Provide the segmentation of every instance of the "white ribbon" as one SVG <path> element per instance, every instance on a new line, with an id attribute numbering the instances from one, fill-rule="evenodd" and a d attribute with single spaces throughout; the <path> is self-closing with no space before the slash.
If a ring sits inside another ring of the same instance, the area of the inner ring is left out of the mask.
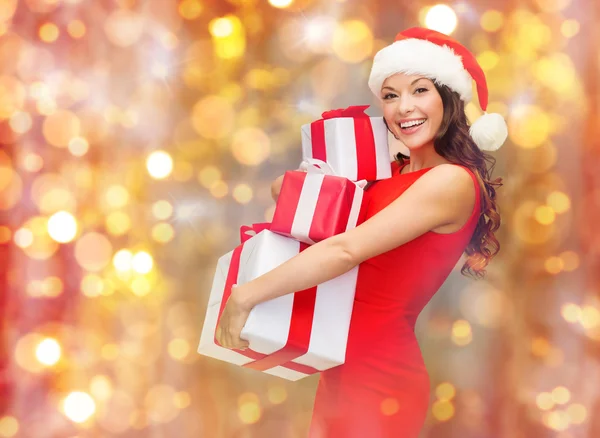
<path id="1" fill-rule="evenodd" d="M 299 170 L 307 172 L 309 174 L 319 174 L 333 176 L 339 176 L 329 164 L 322 160 L 313 158 L 306 158 L 300 163 Z M 353 182 L 356 186 L 362 189 L 366 186 L 367 182 L 366 180 L 361 180 L 356 182 Z"/>

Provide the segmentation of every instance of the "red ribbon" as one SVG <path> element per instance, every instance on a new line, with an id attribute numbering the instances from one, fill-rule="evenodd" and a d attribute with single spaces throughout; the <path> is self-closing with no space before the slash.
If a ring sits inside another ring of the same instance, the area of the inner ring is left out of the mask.
<path id="1" fill-rule="evenodd" d="M 328 119 L 342 117 L 350 117 L 354 118 L 363 117 L 370 117 L 364 111 L 369 108 L 369 105 L 364 105 L 360 106 L 350 106 L 344 109 L 338 109 L 326 111 L 322 113 L 322 119 Z"/>
<path id="2" fill-rule="evenodd" d="M 234 349 L 232 350 L 254 360 L 243 366 L 261 371 L 267 370 L 276 366 L 282 366 L 306 374 L 313 374 L 320 371 L 311 367 L 295 363 L 291 361 L 305 354 L 308 350 L 314 314 L 314 308 L 316 297 L 316 287 L 294 294 L 292 317 L 287 342 L 283 348 L 269 355 L 263 354 L 250 349 Z M 227 302 L 231 295 L 233 285 L 237 283 L 237 278 L 240 266 L 240 259 L 243 243 L 254 236 L 247 234 L 251 231 L 257 234 L 262 231 L 270 228 L 270 223 L 262 223 L 249 226 L 241 226 L 240 231 L 240 239 L 242 244 L 234 249 L 225 284 L 224 291 L 218 315 L 219 322 Z M 300 252 L 306 249 L 308 245 L 300 243 Z M 214 342 L 221 347 L 217 341 L 215 332 Z"/>
<path id="3" fill-rule="evenodd" d="M 327 157 L 324 126 L 325 120 L 336 118 L 347 117 L 354 119 L 354 128 L 356 143 L 356 148 L 357 170 L 356 181 L 364 179 L 367 180 L 377 180 L 376 150 L 374 136 L 370 118 L 364 111 L 370 106 L 364 105 L 362 106 L 351 106 L 344 109 L 337 109 L 324 112 L 321 119 L 311 123 L 312 158 L 327 161 Z M 349 156 L 353 151 L 348 151 Z"/>

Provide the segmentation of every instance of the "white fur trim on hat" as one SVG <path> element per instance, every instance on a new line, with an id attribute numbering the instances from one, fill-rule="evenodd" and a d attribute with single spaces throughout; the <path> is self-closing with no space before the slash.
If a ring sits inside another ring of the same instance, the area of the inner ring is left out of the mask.
<path id="1" fill-rule="evenodd" d="M 425 76 L 440 84 L 445 85 L 459 94 L 462 100 L 468 102 L 472 97 L 472 78 L 464 67 L 460 56 L 455 53 L 451 48 L 445 45 L 441 46 L 426 40 L 412 38 L 398 41 L 382 49 L 375 55 L 368 83 L 370 88 L 375 95 L 380 98 L 382 85 L 387 78 L 397 73 L 418 74 Z"/>

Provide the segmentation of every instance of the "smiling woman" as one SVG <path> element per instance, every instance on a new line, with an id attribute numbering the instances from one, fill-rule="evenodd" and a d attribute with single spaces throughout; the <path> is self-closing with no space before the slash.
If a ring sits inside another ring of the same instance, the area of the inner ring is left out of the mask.
<path id="1" fill-rule="evenodd" d="M 375 182 L 366 189 L 370 198 L 365 222 L 353 229 L 316 243 L 271 271 L 234 289 L 221 319 L 218 337 L 231 348 L 246 346 L 239 335 L 252 308 L 260 303 L 326 282 L 359 266 L 355 295 L 344 364 L 322 372 L 315 401 L 310 433 L 311 438 L 393 438 L 417 438 L 425 419 L 429 401 L 429 378 L 414 332 L 417 317 L 439 289 L 463 254 L 468 256 L 462 272 L 478 277 L 484 276 L 486 266 L 500 248 L 494 234 L 500 223 L 495 201 L 495 189 L 501 185 L 501 179 L 490 181 L 493 159 L 483 150 L 498 149 L 506 138 L 506 125 L 500 116 L 486 115 L 469 130 L 463 103 L 470 100 L 471 84 L 475 80 L 482 109 L 487 107 L 487 86 L 481 69 L 468 50 L 445 35 L 426 29 L 415 28 L 399 33 L 396 42 L 377 53 L 369 81 L 372 91 L 380 99 L 387 127 L 410 150 L 410 161 L 401 156 L 392 165 L 393 177 Z"/>

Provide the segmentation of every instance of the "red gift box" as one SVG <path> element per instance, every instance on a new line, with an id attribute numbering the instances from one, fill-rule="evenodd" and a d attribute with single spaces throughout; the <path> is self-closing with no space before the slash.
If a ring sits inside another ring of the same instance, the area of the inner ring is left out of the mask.
<path id="1" fill-rule="evenodd" d="M 294 238 L 305 243 L 312 244 L 354 228 L 364 220 L 366 211 L 367 197 L 363 189 L 365 181 L 353 182 L 346 178 L 334 175 L 330 165 L 319 160 L 307 160 L 303 164 L 307 171 L 289 171 L 285 173 L 280 193 L 277 202 L 271 227 L 271 231 Z"/>

